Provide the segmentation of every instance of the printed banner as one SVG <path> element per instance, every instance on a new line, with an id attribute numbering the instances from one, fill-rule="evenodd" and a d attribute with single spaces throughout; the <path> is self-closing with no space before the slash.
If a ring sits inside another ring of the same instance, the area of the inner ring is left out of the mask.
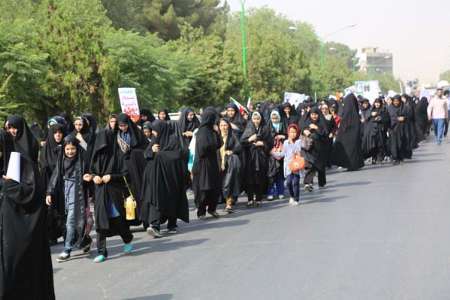
<path id="1" fill-rule="evenodd" d="M 135 122 L 139 121 L 140 117 L 140 113 L 138 101 L 135 88 L 119 88 L 118 91 L 119 92 L 119 96 L 122 112 L 126 114 Z"/>

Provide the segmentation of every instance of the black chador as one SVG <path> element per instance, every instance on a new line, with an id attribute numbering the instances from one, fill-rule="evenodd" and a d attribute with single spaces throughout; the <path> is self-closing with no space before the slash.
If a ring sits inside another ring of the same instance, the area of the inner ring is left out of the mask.
<path id="1" fill-rule="evenodd" d="M 345 168 L 349 171 L 354 171 L 364 167 L 364 161 L 361 148 L 361 123 L 358 106 L 358 102 L 356 96 L 353 94 L 349 94 L 344 99 L 342 111 L 342 117 L 333 150 L 332 158 L 335 165 Z"/>
<path id="2" fill-rule="evenodd" d="M 8 148 L 8 151 L 20 152 L 20 183 L 10 179 L 0 182 L 1 187 L 0 196 L 0 264 L 0 299 L 33 299 L 42 300 L 55 299 L 53 280 L 53 273 L 47 234 L 45 211 L 44 190 L 42 179 L 39 172 L 37 163 L 39 146 L 37 141 L 31 132 L 24 119 L 18 116 L 10 116 L 7 122 L 7 127 L 17 129 L 17 134 L 10 139 L 11 145 L 0 145 L 2 149 Z M 3 153 L 7 156 L 11 153 Z"/>
<path id="3" fill-rule="evenodd" d="M 147 222 L 155 229 L 159 231 L 160 224 L 169 221 L 169 229 L 175 229 L 177 219 L 181 219 L 185 222 L 189 223 L 189 216 L 188 203 L 186 195 L 186 185 L 188 176 L 187 165 L 185 164 L 187 153 L 184 152 L 177 136 L 171 132 L 169 124 L 165 121 L 156 120 L 152 126 L 152 130 L 157 136 L 154 138 L 145 151 L 145 157 L 149 161 L 144 171 L 142 196 L 143 202 L 140 216 L 142 221 Z"/>

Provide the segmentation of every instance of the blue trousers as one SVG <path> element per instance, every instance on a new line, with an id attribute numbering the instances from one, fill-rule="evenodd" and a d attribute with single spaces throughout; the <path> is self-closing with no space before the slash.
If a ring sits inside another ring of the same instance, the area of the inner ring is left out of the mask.
<path id="1" fill-rule="evenodd" d="M 433 119 L 434 130 L 436 141 L 437 144 L 441 144 L 444 136 L 445 126 L 445 119 Z"/>
<path id="2" fill-rule="evenodd" d="M 289 194 L 289 196 L 298 202 L 300 198 L 300 175 L 298 174 L 290 174 L 286 179 L 286 186 L 288 190 Z"/>
<path id="3" fill-rule="evenodd" d="M 269 196 L 275 196 L 275 197 L 284 195 L 284 178 L 280 176 L 278 176 L 274 182 L 270 187 L 268 193 Z"/>

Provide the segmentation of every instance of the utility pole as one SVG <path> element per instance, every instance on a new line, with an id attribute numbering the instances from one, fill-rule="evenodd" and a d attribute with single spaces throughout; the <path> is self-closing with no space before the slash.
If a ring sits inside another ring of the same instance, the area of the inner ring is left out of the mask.
<path id="1" fill-rule="evenodd" d="M 247 33 L 246 26 L 245 5 L 245 0 L 241 0 L 241 8 L 240 23 L 242 38 L 242 69 L 244 80 L 244 89 L 245 97 L 248 98 L 249 96 L 248 73 L 247 58 Z"/>

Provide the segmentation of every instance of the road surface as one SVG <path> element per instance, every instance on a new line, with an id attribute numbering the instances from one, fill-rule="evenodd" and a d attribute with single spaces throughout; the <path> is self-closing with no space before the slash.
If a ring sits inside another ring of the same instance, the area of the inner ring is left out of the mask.
<path id="1" fill-rule="evenodd" d="M 58 263 L 54 261 L 61 249 L 61 245 L 52 248 L 57 299 L 127 299 L 131 300 L 226 299 L 450 299 L 450 143 L 438 147 L 429 141 L 416 151 L 414 159 L 399 166 L 386 165 L 366 168 L 358 172 L 335 172 L 330 175 L 327 189 L 308 194 L 302 193 L 302 206 L 288 207 L 287 200 L 265 203 L 260 209 L 247 209 L 243 201 L 235 214 L 217 220 L 197 221 L 192 210 L 191 224 L 180 224 L 180 234 L 153 241 L 144 231 L 135 233 L 135 250 L 131 256 L 122 256 L 122 242 L 116 238 L 108 240 L 110 258 L 103 264 L 93 264 L 94 250 L 89 257 L 79 256 L 68 262 Z"/>

